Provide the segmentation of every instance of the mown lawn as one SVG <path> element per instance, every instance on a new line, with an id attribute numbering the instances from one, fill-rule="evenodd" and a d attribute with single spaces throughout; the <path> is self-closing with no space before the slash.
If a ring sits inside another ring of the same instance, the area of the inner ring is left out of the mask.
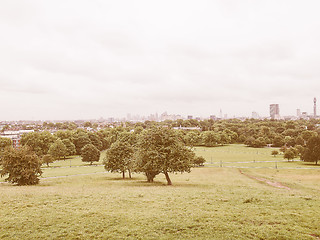
<path id="1" fill-rule="evenodd" d="M 217 147 L 195 147 L 194 150 L 196 154 L 201 155 L 206 158 L 208 164 L 212 162 L 214 163 L 227 162 L 243 162 L 266 161 L 278 159 L 279 160 L 283 160 L 283 156 L 277 155 L 279 156 L 273 157 L 271 154 L 272 150 L 280 150 L 277 148 L 255 148 L 247 147 L 242 144 L 231 144 L 233 145 L 228 145 Z"/>
<path id="2" fill-rule="evenodd" d="M 214 167 L 232 167 L 230 166 L 239 167 L 251 167 L 286 168 L 311 168 L 320 169 L 320 165 L 318 166 L 313 163 L 302 162 L 299 158 L 294 159 L 294 161 L 288 161 L 283 158 L 283 154 L 280 154 L 275 157 L 271 155 L 272 150 L 277 150 L 280 152 L 278 148 L 255 148 L 247 147 L 241 144 L 234 144 L 218 147 L 195 147 L 194 150 L 197 155 L 202 156 L 206 159 L 206 165 Z"/>
<path id="3" fill-rule="evenodd" d="M 89 166 L 80 162 L 76 159 L 71 159 L 72 167 L 56 162 L 61 168 L 44 168 L 44 177 L 37 186 L 18 187 L 5 183 L 0 184 L 0 239 L 316 239 L 320 238 L 319 222 L 320 210 L 320 169 L 273 169 L 263 168 L 259 169 L 249 168 L 240 170 L 245 174 L 281 183 L 291 189 L 281 189 L 241 174 L 238 168 L 228 168 L 212 167 L 194 168 L 191 173 L 171 174 L 173 186 L 167 186 L 164 175 L 156 176 L 156 183 L 148 184 L 142 174 L 134 174 L 132 179 L 122 180 L 120 174 L 105 173 L 102 166 Z M 251 151 L 251 155 L 257 154 L 255 149 L 232 145 L 228 148 L 237 148 Z M 232 159 L 226 152 L 225 157 Z M 228 146 L 219 149 L 226 150 Z M 264 154 L 266 160 L 269 154 Z"/>
<path id="4" fill-rule="evenodd" d="M 189 174 L 178 174 L 172 176 L 174 186 L 166 186 L 164 176 L 158 176 L 155 184 L 148 184 L 142 175 L 135 174 L 133 180 L 121 180 L 119 175 L 109 173 L 53 179 L 42 179 L 40 185 L 36 186 L 20 187 L 4 184 L 0 185 L 1 203 L 0 239 L 7 239 L 317 239 L 313 236 L 320 236 L 318 221 L 320 212 L 319 192 L 310 185 L 306 185 L 302 182 L 300 186 L 295 183 L 291 184 L 292 190 L 279 189 L 259 182 L 240 174 L 237 169 L 217 168 L 196 168 Z M 261 172 L 262 175 L 272 177 L 273 172 Z M 279 174 L 279 178 L 290 179 Z"/>

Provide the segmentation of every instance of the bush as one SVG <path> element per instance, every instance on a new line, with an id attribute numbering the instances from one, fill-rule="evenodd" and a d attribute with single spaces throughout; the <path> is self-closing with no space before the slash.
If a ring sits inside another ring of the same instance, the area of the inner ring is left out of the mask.
<path id="1" fill-rule="evenodd" d="M 275 156 L 274 157 L 280 153 L 276 150 L 273 150 L 271 153 L 271 155 Z"/>
<path id="2" fill-rule="evenodd" d="M 207 161 L 201 156 L 197 157 L 196 156 L 193 162 L 193 166 L 196 167 L 204 166 L 204 163 Z"/>

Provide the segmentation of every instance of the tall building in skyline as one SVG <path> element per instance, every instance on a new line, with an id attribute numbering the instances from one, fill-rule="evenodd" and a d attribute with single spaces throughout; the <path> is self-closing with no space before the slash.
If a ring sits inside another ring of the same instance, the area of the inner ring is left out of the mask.
<path id="1" fill-rule="evenodd" d="M 279 104 L 270 104 L 270 118 L 273 119 L 279 119 L 280 117 L 280 115 Z"/>
<path id="2" fill-rule="evenodd" d="M 301 117 L 301 110 L 299 109 L 297 109 L 297 117 Z"/>
<path id="3" fill-rule="evenodd" d="M 258 113 L 254 111 L 252 113 L 252 118 L 255 119 L 259 119 L 260 118 Z"/>
<path id="4" fill-rule="evenodd" d="M 315 96 L 314 98 L 314 117 L 318 116 L 317 115 L 316 108 L 316 104 L 317 100 Z"/>

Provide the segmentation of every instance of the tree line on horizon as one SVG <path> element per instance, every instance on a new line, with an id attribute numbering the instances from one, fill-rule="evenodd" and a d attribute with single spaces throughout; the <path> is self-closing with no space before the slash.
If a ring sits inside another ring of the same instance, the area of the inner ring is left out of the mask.
<path id="1" fill-rule="evenodd" d="M 48 165 L 55 160 L 65 159 L 66 157 L 76 155 L 81 155 L 83 161 L 91 163 L 99 160 L 101 151 L 107 150 L 106 158 L 104 160 L 104 164 L 107 171 L 120 171 L 124 177 L 125 171 L 128 171 L 130 176 L 132 171 L 144 170 L 149 182 L 153 181 L 152 177 L 162 172 L 166 175 L 167 170 L 161 171 L 157 170 L 152 173 L 146 173 L 146 169 L 138 165 L 138 153 L 141 158 L 157 160 L 162 159 L 159 163 L 150 165 L 154 168 L 162 162 L 172 157 L 166 152 L 162 152 L 163 148 L 156 148 L 154 145 L 153 155 L 142 155 L 152 148 L 147 140 L 142 144 L 142 139 L 146 133 L 151 134 L 154 129 L 159 129 L 159 133 L 170 135 L 172 139 L 169 145 L 183 147 L 184 151 L 186 152 L 196 146 L 200 146 L 211 147 L 237 143 L 244 144 L 251 147 L 263 147 L 267 146 L 279 147 L 289 159 L 300 156 L 302 160 L 310 162 L 318 162 L 320 154 L 318 154 L 319 144 L 320 129 L 318 128 L 320 121 L 315 119 L 308 121 L 304 120 L 294 121 L 257 120 L 251 119 L 244 121 L 234 119 L 218 121 L 209 120 L 199 121 L 193 120 L 184 120 L 157 122 L 147 121 L 143 123 L 127 123 L 123 126 L 114 127 L 112 128 L 108 127 L 95 132 L 91 132 L 84 129 L 60 130 L 52 134 L 47 131 L 42 131 L 24 134 L 21 139 L 21 143 L 23 151 L 35 153 L 31 159 L 38 156 L 40 166 L 43 163 Z M 8 155 L 13 156 L 15 151 L 19 150 L 10 149 L 10 154 L 5 155 L 9 150 L 3 150 L 11 145 L 11 140 L 7 138 L 0 138 L 1 159 Z M 190 127 L 200 127 L 203 131 L 193 130 L 189 131 L 179 130 L 172 130 L 172 128 L 177 126 Z M 202 165 L 204 160 L 193 157 L 192 165 Z M 154 141 L 153 145 L 160 144 Z M 16 159 L 22 156 L 17 154 Z M 174 150 L 168 151 L 173 154 Z M 157 155 L 157 151 L 162 153 Z M 179 159 L 177 154 L 175 159 Z"/>

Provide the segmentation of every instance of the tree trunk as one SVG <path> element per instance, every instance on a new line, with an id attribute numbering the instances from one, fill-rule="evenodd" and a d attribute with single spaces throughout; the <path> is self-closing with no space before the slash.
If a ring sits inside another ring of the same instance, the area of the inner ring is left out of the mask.
<path id="1" fill-rule="evenodd" d="M 131 170 L 129 168 L 128 171 L 130 180 L 132 178 L 131 174 Z"/>
<path id="2" fill-rule="evenodd" d="M 150 173 L 146 173 L 147 179 L 148 182 L 151 183 L 153 182 L 154 176 L 154 175 Z"/>
<path id="3" fill-rule="evenodd" d="M 122 176 L 124 180 L 125 178 L 125 171 L 122 171 Z"/>
<path id="4" fill-rule="evenodd" d="M 170 178 L 168 172 L 164 172 L 167 182 L 168 185 L 172 185 L 171 179 Z"/>

